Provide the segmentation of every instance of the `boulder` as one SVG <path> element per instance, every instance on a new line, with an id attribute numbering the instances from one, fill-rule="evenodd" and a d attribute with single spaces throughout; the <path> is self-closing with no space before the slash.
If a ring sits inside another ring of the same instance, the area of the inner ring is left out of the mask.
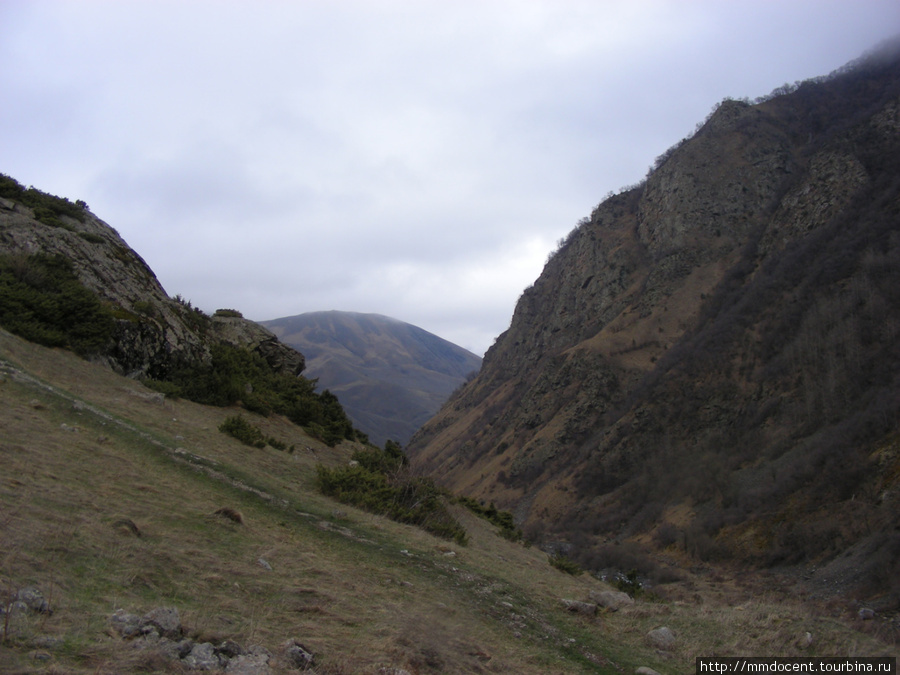
<path id="1" fill-rule="evenodd" d="M 124 638 L 131 638 L 141 634 L 141 617 L 126 612 L 122 609 L 117 609 L 111 617 L 110 621 L 112 628 Z"/>
<path id="2" fill-rule="evenodd" d="M 313 654 L 296 639 L 290 639 L 283 646 L 283 650 L 284 656 L 288 664 L 292 667 L 304 670 L 308 669 L 313 666 L 314 658 Z"/>
<path id="3" fill-rule="evenodd" d="M 232 640 L 224 640 L 216 649 L 216 653 L 224 656 L 230 659 L 244 655 L 248 652 L 238 643 Z M 269 660 L 267 656 L 265 660 Z"/>
<path id="4" fill-rule="evenodd" d="M 25 604 L 27 608 L 35 612 L 51 614 L 52 612 L 48 602 L 44 597 L 41 591 L 35 587 L 27 587 L 19 590 L 17 594 L 17 600 Z"/>
<path id="5" fill-rule="evenodd" d="M 561 602 L 566 609 L 571 612 L 592 616 L 597 613 L 597 604 L 584 602 L 568 599 L 562 599 Z"/>
<path id="6" fill-rule="evenodd" d="M 171 607 L 158 607 L 145 614 L 141 621 L 142 629 L 148 627 L 155 628 L 160 635 L 172 639 L 176 639 L 180 637 L 182 633 L 179 614 L 177 608 Z"/>
<path id="7" fill-rule="evenodd" d="M 617 611 L 623 607 L 635 604 L 634 599 L 626 593 L 621 591 L 616 591 L 609 590 L 605 591 L 591 591 L 589 594 L 589 599 L 600 607 L 608 609 L 611 611 Z"/>
<path id="8" fill-rule="evenodd" d="M 232 658 L 228 663 L 225 669 L 226 675 L 272 675 L 273 671 L 268 664 L 269 658 L 264 655 L 254 655 L 244 654 Z"/>
<path id="9" fill-rule="evenodd" d="M 215 652 L 215 649 L 212 643 L 203 643 L 195 644 L 188 655 L 182 659 L 185 666 L 191 669 L 204 670 L 209 670 L 220 667 L 221 663 L 219 657 Z"/>
<path id="10" fill-rule="evenodd" d="M 647 633 L 648 639 L 653 646 L 659 649 L 668 650 L 674 647 L 676 641 L 676 637 L 672 630 L 664 626 L 652 630 Z"/>

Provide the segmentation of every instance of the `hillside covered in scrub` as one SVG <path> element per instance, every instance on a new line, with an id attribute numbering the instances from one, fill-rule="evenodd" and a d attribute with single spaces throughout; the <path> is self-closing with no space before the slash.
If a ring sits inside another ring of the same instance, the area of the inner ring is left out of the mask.
<path id="1" fill-rule="evenodd" d="M 365 673 L 630 673 L 643 666 L 661 673 L 692 671 L 696 654 L 737 653 L 819 656 L 850 655 L 888 656 L 895 652 L 884 621 L 858 619 L 856 605 L 812 606 L 791 585 L 773 578 L 703 572 L 646 590 L 624 577 L 604 582 L 504 534 L 504 519 L 483 518 L 465 504 L 445 501 L 447 511 L 465 531 L 464 544 L 324 496 L 318 485 L 320 472 L 346 472 L 359 452 L 375 458 L 370 446 L 344 441 L 331 448 L 281 417 L 241 411 L 245 423 L 279 445 L 250 446 L 222 431 L 234 410 L 163 397 L 149 388 L 65 350 L 42 347 L 0 330 L 0 574 L 0 673 L 91 674 L 221 672 L 260 675 L 307 672 L 329 675 Z"/>
<path id="2" fill-rule="evenodd" d="M 643 183 L 610 195 L 563 240 L 537 280 L 520 297 L 510 327 L 486 354 L 482 368 L 409 443 L 412 466 L 438 477 L 452 489 L 513 511 L 529 538 L 562 549 L 590 570 L 635 567 L 645 576 L 665 578 L 667 568 L 708 564 L 789 570 L 806 578 L 808 591 L 825 596 L 865 597 L 889 610 L 900 608 L 900 532 L 900 246 L 900 54 L 895 43 L 827 76 L 780 89 L 757 101 L 724 100 L 690 137 L 660 156 Z"/>

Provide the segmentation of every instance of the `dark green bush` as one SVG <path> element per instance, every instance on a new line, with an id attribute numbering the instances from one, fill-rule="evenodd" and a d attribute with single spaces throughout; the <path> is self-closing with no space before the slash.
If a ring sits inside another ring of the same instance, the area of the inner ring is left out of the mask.
<path id="1" fill-rule="evenodd" d="M 0 196 L 23 204 L 31 208 L 36 219 L 47 225 L 69 229 L 73 229 L 58 218 L 64 215 L 81 222 L 84 222 L 86 205 L 82 200 L 72 204 L 68 199 L 45 193 L 32 187 L 26 189 L 14 179 L 0 173 Z"/>
<path id="2" fill-rule="evenodd" d="M 173 368 L 165 379 L 178 387 L 183 397 L 200 403 L 225 407 L 239 403 L 246 409 L 264 416 L 274 413 L 280 414 L 306 429 L 308 433 L 332 447 L 344 439 L 355 439 L 356 432 L 337 398 L 327 390 L 319 394 L 315 392 L 315 382 L 284 373 L 275 373 L 263 358 L 245 348 L 220 343 L 211 347 L 211 359 L 205 363 L 192 363 Z"/>
<path id="3" fill-rule="evenodd" d="M 181 388 L 177 385 L 171 382 L 162 380 L 149 379 L 142 379 L 142 383 L 149 388 L 162 394 L 167 398 L 177 399 L 181 397 Z"/>
<path id="4" fill-rule="evenodd" d="M 273 437 L 265 436 L 259 428 L 248 421 L 241 416 L 229 416 L 218 428 L 222 432 L 230 435 L 245 444 L 258 448 L 263 448 L 268 445 L 275 449 L 284 451 L 288 448 L 287 444 Z"/>
<path id="5" fill-rule="evenodd" d="M 101 303 L 98 297 L 80 283 L 69 261 L 61 255 L 0 255 L 0 325 L 23 338 L 46 346 L 68 348 L 84 357 L 101 352 L 112 337 L 115 325 L 111 314 Z"/>
<path id="6" fill-rule="evenodd" d="M 264 448 L 266 445 L 266 439 L 260 429 L 241 416 L 229 416 L 218 428 L 222 432 L 227 434 L 247 445 L 258 448 Z"/>
<path id="7" fill-rule="evenodd" d="M 561 571 L 574 576 L 578 576 L 584 572 L 581 567 L 567 556 L 563 554 L 558 553 L 550 556 L 549 560 L 550 564 Z"/>
<path id="8" fill-rule="evenodd" d="M 643 586 L 638 578 L 638 570 L 632 569 L 625 575 L 617 574 L 612 583 L 614 587 L 632 597 L 637 597 L 643 592 Z"/>
<path id="9" fill-rule="evenodd" d="M 330 469 L 321 465 L 317 466 L 317 484 L 321 492 L 338 500 L 390 518 L 399 522 L 415 525 L 437 536 L 465 545 L 467 539 L 465 531 L 447 509 L 445 503 L 447 496 L 430 478 L 412 476 L 406 466 L 405 455 L 402 460 L 396 457 L 398 452 L 402 456 L 399 445 L 389 442 L 384 451 L 373 448 L 353 453 L 354 463 L 348 466 Z"/>
<path id="10" fill-rule="evenodd" d="M 523 537 L 522 531 L 516 526 L 511 512 L 498 510 L 492 501 L 488 507 L 486 507 L 476 500 L 468 497 L 460 496 L 455 498 L 456 502 L 464 506 L 477 515 L 500 527 L 500 535 L 511 541 L 520 541 Z"/>

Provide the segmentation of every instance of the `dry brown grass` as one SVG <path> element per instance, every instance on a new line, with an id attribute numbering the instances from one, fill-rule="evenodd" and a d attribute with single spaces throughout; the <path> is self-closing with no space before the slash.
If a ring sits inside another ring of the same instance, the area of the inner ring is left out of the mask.
<path id="1" fill-rule="evenodd" d="M 419 530 L 335 503 L 311 489 L 316 461 L 334 465 L 346 461 L 352 448 L 327 449 L 281 418 L 253 419 L 265 433 L 297 446 L 295 453 L 252 449 L 216 431 L 229 412 L 180 401 L 160 401 L 139 385 L 63 352 L 41 349 L 0 332 L 0 359 L 56 388 L 55 392 L 6 373 L 0 381 L 0 587 L 5 595 L 31 585 L 41 589 L 53 605 L 53 615 L 28 615 L 12 621 L 0 650 L 0 672 L 83 673 L 179 672 L 179 667 L 110 634 L 108 618 L 118 607 L 139 614 L 158 606 L 178 606 L 186 633 L 197 640 L 263 644 L 274 651 L 287 639 L 297 638 L 317 655 L 318 673 L 375 673 L 380 668 L 403 668 L 412 673 L 521 673 L 622 672 L 647 664 L 664 673 L 692 670 L 694 656 L 718 653 L 793 653 L 793 638 L 810 629 L 816 653 L 882 653 L 884 644 L 839 622 L 804 616 L 802 603 L 771 598 L 716 597 L 715 584 L 670 590 L 670 601 L 640 603 L 633 610 L 587 618 L 563 611 L 559 598 L 586 599 L 589 591 L 605 586 L 586 575 L 571 577 L 550 567 L 545 553 L 503 540 L 492 527 L 461 508 L 456 514 L 471 537 L 468 547 L 451 546 Z M 646 631 L 664 622 L 680 635 L 672 654 L 659 654 L 645 642 Z M 60 639 L 46 664 L 32 660 L 39 639 Z M 240 519 L 212 515 L 223 508 L 240 515 Z"/>

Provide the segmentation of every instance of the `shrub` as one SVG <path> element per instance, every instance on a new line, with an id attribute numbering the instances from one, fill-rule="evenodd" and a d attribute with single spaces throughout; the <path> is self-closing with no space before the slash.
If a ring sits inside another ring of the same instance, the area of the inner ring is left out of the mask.
<path id="1" fill-rule="evenodd" d="M 204 404 L 224 407 L 240 403 L 246 409 L 264 416 L 274 413 L 280 414 L 306 429 L 309 434 L 332 447 L 342 440 L 355 438 L 356 432 L 336 396 L 326 390 L 320 394 L 315 392 L 315 382 L 284 373 L 276 373 L 261 356 L 246 348 L 220 343 L 211 348 L 211 357 L 208 362 L 183 364 L 172 369 L 164 378 L 180 388 L 182 397 Z"/>
<path id="2" fill-rule="evenodd" d="M 149 388 L 163 394 L 166 398 L 177 399 L 181 397 L 181 389 L 176 384 L 166 381 L 149 378 L 142 380 L 142 383 Z"/>
<path id="3" fill-rule="evenodd" d="M 91 243 L 97 244 L 104 243 L 106 240 L 102 236 L 87 232 L 78 232 L 78 236 L 87 241 Z"/>
<path id="4" fill-rule="evenodd" d="M 81 222 L 85 219 L 86 204 L 80 200 L 74 204 L 67 199 L 43 192 L 32 187 L 26 189 L 14 179 L 0 173 L 0 196 L 9 199 L 19 202 L 31 208 L 34 214 L 35 219 L 47 225 L 69 229 L 73 229 L 60 220 L 59 216 L 65 215 Z"/>
<path id="5" fill-rule="evenodd" d="M 520 541 L 523 537 L 523 533 L 515 524 L 513 516 L 511 512 L 498 510 L 492 501 L 488 507 L 486 507 L 476 500 L 465 496 L 458 496 L 454 500 L 461 505 L 464 506 L 477 515 L 500 527 L 500 535 L 511 541 Z"/>
<path id="6" fill-rule="evenodd" d="M 625 576 L 618 572 L 612 582 L 612 585 L 619 590 L 626 593 L 632 597 L 637 597 L 643 592 L 643 586 L 638 579 L 638 571 L 632 568 Z"/>
<path id="7" fill-rule="evenodd" d="M 347 466 L 330 469 L 321 465 L 317 465 L 317 485 L 321 492 L 338 500 L 390 518 L 396 521 L 417 526 L 437 536 L 465 545 L 467 539 L 465 531 L 449 512 L 445 505 L 446 494 L 429 478 L 412 476 L 406 466 L 405 455 L 401 461 L 395 458 L 400 446 L 389 441 L 384 451 L 374 448 L 354 453 L 354 464 Z"/>
<path id="8" fill-rule="evenodd" d="M 557 552 L 549 557 L 549 561 L 552 566 L 565 573 L 575 576 L 577 576 L 583 573 L 583 569 L 575 562 L 565 555 Z"/>
<path id="9" fill-rule="evenodd" d="M 266 439 L 260 429 L 246 420 L 242 416 L 238 415 L 229 417 L 218 427 L 220 431 L 233 437 L 247 445 L 258 448 L 263 448 L 266 444 Z"/>
<path id="10" fill-rule="evenodd" d="M 111 313 L 103 306 L 96 294 L 84 287 L 77 278 L 69 261 L 61 255 L 34 254 L 29 256 L 21 255 L 0 256 L 0 324 L 10 331 L 26 339 L 46 346 L 67 348 L 83 356 L 99 353 L 112 338 L 115 326 Z"/>

